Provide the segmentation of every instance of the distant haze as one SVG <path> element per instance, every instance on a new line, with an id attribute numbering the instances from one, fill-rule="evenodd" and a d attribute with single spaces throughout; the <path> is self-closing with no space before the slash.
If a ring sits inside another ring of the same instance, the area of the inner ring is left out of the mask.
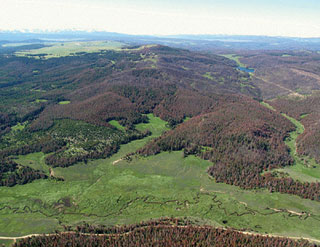
<path id="1" fill-rule="evenodd" d="M 300 37 L 320 37 L 320 0 L 314 0 L 133 0 L 116 0 L 112 1 L 108 0 L 0 0 L 0 30 L 7 30 L 50 31 L 71 29 L 80 30 L 91 30 L 115 32 L 131 34 L 166 35 L 183 34 L 221 34 L 283 36 Z"/>

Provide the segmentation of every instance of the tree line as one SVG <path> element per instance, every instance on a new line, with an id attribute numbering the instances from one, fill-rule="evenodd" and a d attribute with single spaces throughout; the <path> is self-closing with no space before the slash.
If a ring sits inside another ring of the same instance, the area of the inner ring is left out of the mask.
<path id="1" fill-rule="evenodd" d="M 98 226 L 98 227 L 87 225 L 77 227 L 76 231 L 62 233 L 58 233 L 47 236 L 40 236 L 23 239 L 14 244 L 14 247 L 35 247 L 46 246 L 50 247 L 57 246 L 68 246 L 72 247 L 81 246 L 92 247 L 96 246 L 105 247 L 122 246 L 133 247 L 137 246 L 172 247 L 187 247 L 191 246 L 212 247 L 223 247 L 227 246 L 234 247 L 272 247 L 276 246 L 297 247 L 316 247 L 316 244 L 312 244 L 305 240 L 297 240 L 281 237 L 277 237 L 245 234 L 232 229 L 227 229 L 215 228 L 211 226 L 201 226 L 193 225 L 188 222 L 173 218 L 167 218 L 169 219 L 152 220 L 148 222 L 144 222 L 127 226 L 110 227 Z"/>

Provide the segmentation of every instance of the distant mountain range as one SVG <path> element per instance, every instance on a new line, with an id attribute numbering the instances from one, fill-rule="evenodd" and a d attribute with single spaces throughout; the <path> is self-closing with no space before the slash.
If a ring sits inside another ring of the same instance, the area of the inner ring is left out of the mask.
<path id="1" fill-rule="evenodd" d="M 139 45 L 150 43 L 154 43 L 195 50 L 228 49 L 265 50 L 320 50 L 320 38 L 303 38 L 281 37 L 257 36 L 229 35 L 181 35 L 159 36 L 137 35 L 133 35 L 110 32 L 105 32 L 71 31 L 44 32 L 0 31 L 0 43 L 18 42 L 39 43 L 44 42 L 84 40 L 115 40 L 129 43 Z"/>

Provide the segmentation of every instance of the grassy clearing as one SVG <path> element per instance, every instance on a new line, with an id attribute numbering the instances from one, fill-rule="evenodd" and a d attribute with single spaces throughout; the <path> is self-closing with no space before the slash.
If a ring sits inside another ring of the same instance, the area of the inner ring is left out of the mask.
<path id="1" fill-rule="evenodd" d="M 275 108 L 272 107 L 272 106 L 265 102 L 260 102 L 260 104 L 273 111 L 276 111 Z"/>
<path id="2" fill-rule="evenodd" d="M 15 131 L 19 131 L 23 130 L 26 126 L 28 122 L 27 121 L 23 123 L 17 123 L 17 125 L 11 127 L 12 130 Z"/>
<path id="3" fill-rule="evenodd" d="M 140 55 L 144 62 L 149 62 L 151 67 L 151 68 L 155 68 L 157 67 L 158 59 L 158 55 L 157 55 L 153 53 L 149 55 L 140 54 Z"/>
<path id="4" fill-rule="evenodd" d="M 220 56 L 223 56 L 234 61 L 241 67 L 246 67 L 246 65 L 241 62 L 240 62 L 239 58 L 240 60 L 241 56 L 234 54 L 224 54 Z"/>
<path id="5" fill-rule="evenodd" d="M 245 88 L 243 87 L 255 88 L 255 87 L 249 84 L 240 83 L 240 87 Z"/>
<path id="6" fill-rule="evenodd" d="M 285 114 L 281 114 L 285 117 L 292 122 L 296 126 L 296 130 L 290 133 L 289 137 L 285 141 L 286 145 L 290 148 L 290 154 L 294 160 L 294 166 L 286 167 L 282 169 L 277 169 L 277 171 L 285 172 L 294 179 L 299 180 L 305 182 L 320 182 L 320 165 L 316 163 L 316 161 L 306 156 L 298 156 L 296 148 L 296 141 L 299 135 L 304 132 L 304 126 L 297 120 Z M 270 109 L 276 111 L 273 107 L 267 103 L 261 101 L 261 104 Z M 305 117 L 304 114 L 301 118 Z"/>
<path id="7" fill-rule="evenodd" d="M 49 100 L 41 99 L 36 99 L 36 101 L 34 102 L 39 103 L 43 103 L 48 101 Z"/>
<path id="8" fill-rule="evenodd" d="M 182 66 L 180 67 L 187 71 L 190 70 L 190 69 L 184 66 Z"/>
<path id="9" fill-rule="evenodd" d="M 125 129 L 125 127 L 121 125 L 118 121 L 114 120 L 110 120 L 112 121 L 109 121 L 109 125 L 110 124 L 115 127 L 119 130 L 124 131 Z"/>
<path id="10" fill-rule="evenodd" d="M 320 239 L 320 233 L 318 229 L 320 218 L 319 203 L 309 200 L 304 200 L 296 196 L 275 193 L 271 194 L 264 190 L 252 191 L 246 191 L 230 185 L 215 183 L 208 175 L 206 170 L 211 163 L 193 156 L 183 157 L 183 151 L 171 152 L 164 152 L 155 156 L 140 158 L 136 157 L 130 162 L 121 159 L 128 153 L 133 152 L 147 143 L 150 139 L 158 136 L 168 129 L 165 122 L 149 113 L 150 123 L 136 125 L 138 130 L 148 129 L 152 131 L 152 136 L 122 145 L 118 153 L 107 159 L 95 160 L 87 164 L 81 163 L 71 167 L 54 169 L 55 175 L 64 177 L 66 181 L 60 182 L 49 180 L 38 180 L 30 184 L 8 188 L 0 187 L 0 235 L 15 236 L 33 233 L 48 233 L 58 229 L 62 230 L 61 224 L 72 225 L 80 224 L 84 221 L 90 223 L 111 225 L 132 223 L 164 216 L 190 217 L 215 226 L 224 226 L 282 235 L 308 237 Z M 43 158 L 43 154 L 39 153 L 19 157 L 19 162 L 25 162 L 32 161 L 40 163 Z M 288 210 L 303 214 L 303 217 L 293 216 Z M 310 216 L 305 215 L 301 212 L 308 212 Z"/>
<path id="11" fill-rule="evenodd" d="M 207 72 L 204 74 L 202 74 L 203 77 L 215 82 L 220 83 L 218 84 L 223 85 L 225 81 L 226 80 L 222 77 L 215 77 L 211 72 Z"/>
<path id="12" fill-rule="evenodd" d="M 62 105 L 70 104 L 70 101 L 60 101 L 59 104 Z"/>
<path id="13" fill-rule="evenodd" d="M 104 50 L 120 50 L 124 45 L 123 43 L 111 41 L 92 41 L 88 42 L 71 42 L 55 43 L 51 43 L 45 44 L 51 46 L 38 49 L 29 50 L 17 52 L 14 54 L 17 56 L 21 56 L 37 58 L 43 58 L 47 59 L 51 58 L 69 56 L 75 55 L 76 53 L 80 53 L 84 52 L 88 53 L 97 52 Z"/>
<path id="14" fill-rule="evenodd" d="M 189 121 L 191 118 L 192 117 L 185 117 L 183 120 L 183 122 Z"/>
<path id="15" fill-rule="evenodd" d="M 14 160 L 19 164 L 20 164 L 24 166 L 28 166 L 34 169 L 43 171 L 45 174 L 49 175 L 50 171 L 49 172 L 49 168 L 45 163 L 45 154 L 41 152 L 37 153 L 34 153 L 26 155 L 22 155 L 18 156 L 18 159 Z"/>
<path id="16" fill-rule="evenodd" d="M 213 80 L 215 79 L 211 74 L 210 72 L 207 72 L 202 76 L 208 79 Z"/>
<path id="17" fill-rule="evenodd" d="M 38 89 L 32 89 L 29 91 L 34 92 L 38 92 L 42 93 L 46 92 L 46 90 Z"/>
<path id="18" fill-rule="evenodd" d="M 301 116 L 300 114 L 300 119 L 302 119 L 308 116 L 310 114 L 302 114 Z"/>
<path id="19" fill-rule="evenodd" d="M 147 114 L 148 120 L 149 118 L 149 123 L 141 123 L 136 125 L 136 129 L 140 131 L 143 131 L 149 129 L 152 133 L 151 137 L 153 138 L 159 136 L 165 131 L 169 130 L 170 128 L 167 127 L 167 123 L 159 118 L 160 117 L 156 117 L 152 114 Z"/>

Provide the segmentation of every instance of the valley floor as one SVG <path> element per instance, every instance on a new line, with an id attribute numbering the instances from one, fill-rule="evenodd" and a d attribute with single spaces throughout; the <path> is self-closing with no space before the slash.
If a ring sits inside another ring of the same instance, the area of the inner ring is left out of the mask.
<path id="1" fill-rule="evenodd" d="M 183 157 L 183 151 L 164 152 L 154 156 L 146 157 L 134 157 L 130 163 L 122 158 L 127 154 L 135 151 L 147 143 L 150 139 L 160 135 L 163 131 L 167 130 L 166 122 L 149 115 L 150 123 L 137 125 L 138 130 L 150 129 L 153 135 L 121 146 L 119 152 L 107 159 L 91 161 L 86 164 L 82 163 L 66 168 L 55 168 L 51 170 L 56 176 L 65 178 L 65 182 L 50 180 L 39 180 L 22 186 L 18 185 L 11 188 L 0 187 L 0 196 L 0 243 L 9 244 L 13 241 L 8 239 L 31 234 L 48 234 L 57 230 L 64 231 L 64 226 L 75 226 L 86 222 L 90 224 L 118 225 L 134 223 L 162 217 L 188 217 L 198 224 L 206 224 L 218 227 L 231 227 L 243 232 L 264 234 L 309 239 L 316 241 L 320 240 L 319 226 L 320 222 L 320 215 L 319 202 L 303 199 L 297 196 L 269 192 L 265 190 L 243 190 L 237 187 L 218 183 L 208 176 L 207 170 L 211 163 L 194 156 Z M 43 162 L 44 154 L 38 153 L 22 156 L 17 161 L 22 164 L 31 164 L 41 168 L 46 172 L 50 171 Z"/>

